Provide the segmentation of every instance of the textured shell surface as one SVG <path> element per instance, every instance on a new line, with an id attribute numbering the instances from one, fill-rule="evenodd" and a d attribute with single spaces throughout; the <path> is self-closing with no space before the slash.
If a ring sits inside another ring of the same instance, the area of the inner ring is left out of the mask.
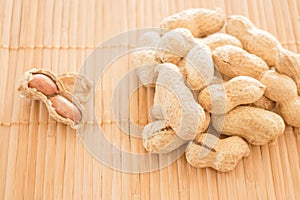
<path id="1" fill-rule="evenodd" d="M 209 46 L 212 51 L 216 49 L 218 47 L 226 45 L 231 45 L 236 46 L 242 48 L 242 45 L 240 41 L 235 37 L 231 35 L 224 33 L 215 33 L 213 34 L 208 36 L 204 38 L 196 38 L 195 40 L 199 42 L 202 42 L 208 46 Z"/>
<path id="2" fill-rule="evenodd" d="M 199 93 L 198 100 L 201 106 L 206 110 L 214 114 L 224 114 L 228 112 L 238 105 L 253 103 L 263 96 L 265 90 L 265 86 L 257 80 L 253 78 L 245 76 L 239 76 L 232 79 L 224 84 L 215 84 L 211 85 L 204 89 Z"/>
<path id="3" fill-rule="evenodd" d="M 176 132 L 178 136 L 184 139 L 189 140 L 194 138 L 195 133 L 202 129 L 203 123 L 205 120 L 205 113 L 203 109 L 195 100 L 192 93 L 186 86 L 180 73 L 178 67 L 170 63 L 165 63 L 157 66 L 156 71 L 158 72 L 158 76 L 156 84 L 156 92 L 154 98 L 154 104 L 160 105 L 164 111 L 163 111 L 167 116 L 167 124 Z"/>
<path id="4" fill-rule="evenodd" d="M 245 139 L 250 143 L 256 145 L 263 145 L 271 142 L 277 139 L 277 137 L 283 134 L 285 127 L 284 121 L 279 115 L 269 111 L 258 108 L 247 106 L 238 106 L 229 112 L 225 115 L 212 115 L 212 123 L 215 128 L 220 132 L 226 135 L 234 135 L 239 136 Z"/>
<path id="5" fill-rule="evenodd" d="M 194 8 L 192 9 L 188 9 L 172 15 L 163 19 L 160 25 L 161 28 L 163 28 L 171 30 L 180 27 L 189 29 L 192 33 L 194 37 L 201 37 L 214 33 L 218 31 L 224 26 L 225 20 L 225 14 L 222 10 L 218 8 L 214 10 L 207 9 L 203 8 Z"/>
<path id="6" fill-rule="evenodd" d="M 194 141 L 189 143 L 187 147 L 185 155 L 188 162 L 193 166 L 198 168 L 211 167 L 217 170 L 222 172 L 226 172 L 231 170 L 235 168 L 238 163 L 243 157 L 247 157 L 250 153 L 250 150 L 247 143 L 242 139 L 240 137 L 236 136 L 229 137 L 225 139 L 220 139 L 210 134 L 206 133 L 196 137 Z"/>
<path id="7" fill-rule="evenodd" d="M 169 127 L 166 128 L 166 122 L 163 120 L 158 120 L 153 122 L 152 122 L 144 127 L 144 129 L 142 133 L 143 137 L 143 145 L 147 151 L 154 153 L 167 153 L 174 150 L 178 148 L 182 145 L 188 141 L 182 139 L 178 137 L 174 131 Z"/>
<path id="8" fill-rule="evenodd" d="M 50 116 L 57 121 L 68 125 L 72 128 L 77 129 L 83 126 L 86 121 L 87 115 L 84 107 L 79 99 L 68 90 L 68 86 L 65 88 L 64 83 L 60 78 L 60 77 L 53 72 L 45 69 L 32 68 L 29 71 L 25 72 L 22 80 L 18 90 L 21 94 L 23 96 L 30 98 L 34 100 L 39 100 L 43 102 L 46 106 L 48 110 Z M 76 107 L 80 113 L 81 117 L 80 118 L 72 119 L 61 116 L 56 110 L 53 104 L 50 100 L 51 96 L 49 97 L 33 88 L 28 87 L 28 84 L 32 78 L 34 74 L 41 74 L 45 75 L 49 77 L 53 80 L 57 87 L 60 95 L 73 104 L 72 106 Z"/>
<path id="9" fill-rule="evenodd" d="M 189 30 L 184 28 L 176 28 L 176 29 L 166 32 L 160 39 L 157 45 L 158 49 L 157 54 L 161 61 L 176 64 L 180 61 L 182 57 L 185 57 L 190 50 L 195 44 L 194 38 Z"/>
<path id="10" fill-rule="evenodd" d="M 297 87 L 294 81 L 289 77 L 285 75 L 279 73 L 273 70 L 268 70 L 262 74 L 260 81 L 266 86 L 265 96 L 272 100 L 280 103 L 283 102 L 290 101 L 293 97 L 297 97 Z"/>
<path id="11" fill-rule="evenodd" d="M 226 45 L 216 48 L 213 52 L 213 59 L 216 66 L 216 67 L 220 73 L 230 78 L 232 78 L 238 76 L 249 76 L 258 79 L 265 70 L 266 72 L 269 68 L 268 66 L 264 61 L 264 60 L 257 56 L 253 54 L 251 54 L 244 50 L 238 47 L 230 45 Z"/>
<path id="12" fill-rule="evenodd" d="M 293 52 L 287 50 L 281 47 L 279 51 L 277 51 L 275 68 L 279 71 L 278 72 L 282 73 L 290 77 L 294 80 L 297 85 L 298 95 L 300 95 L 300 54 L 297 54 Z"/>
<path id="13" fill-rule="evenodd" d="M 198 90 L 203 88 L 207 86 L 211 81 L 213 79 L 214 73 L 214 66 L 212 58 L 210 49 L 207 45 L 199 43 L 193 47 L 190 51 L 185 58 L 185 68 L 187 76 L 187 82 L 190 87 L 194 90 Z"/>

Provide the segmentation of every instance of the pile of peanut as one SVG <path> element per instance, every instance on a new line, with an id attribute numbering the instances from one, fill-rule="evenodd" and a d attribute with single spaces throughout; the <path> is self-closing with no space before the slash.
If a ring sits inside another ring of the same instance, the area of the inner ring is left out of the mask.
<path id="1" fill-rule="evenodd" d="M 45 103 L 51 117 L 57 121 L 68 125 L 72 128 L 77 129 L 81 127 L 85 123 L 86 119 L 86 114 L 82 103 L 87 101 L 92 87 L 90 82 L 83 75 L 70 73 L 64 74 L 58 76 L 54 73 L 48 70 L 44 69 L 39 69 L 33 68 L 25 73 L 18 89 L 22 96 L 34 99 L 35 100 L 40 100 Z M 76 90 L 73 88 L 76 87 Z"/>
<path id="2" fill-rule="evenodd" d="M 149 112 L 152 120 L 143 130 L 143 144 L 146 150 L 153 153 L 168 153 L 187 143 L 185 154 L 188 163 L 195 167 L 210 167 L 223 172 L 232 170 L 242 158 L 248 156 L 250 152 L 249 145 L 264 145 L 274 142 L 279 136 L 283 134 L 286 126 L 300 127 L 300 55 L 284 49 L 278 40 L 268 32 L 258 29 L 247 17 L 236 15 L 226 17 L 221 9 L 212 10 L 197 8 L 183 11 L 163 19 L 160 25 L 161 29 L 168 29 L 164 33 L 150 32 L 145 34 L 141 39 L 141 44 L 145 46 L 150 45 L 157 48 L 140 50 L 132 55 L 131 64 L 137 67 L 137 73 L 142 84 L 147 87 L 155 87 L 154 104 Z"/>

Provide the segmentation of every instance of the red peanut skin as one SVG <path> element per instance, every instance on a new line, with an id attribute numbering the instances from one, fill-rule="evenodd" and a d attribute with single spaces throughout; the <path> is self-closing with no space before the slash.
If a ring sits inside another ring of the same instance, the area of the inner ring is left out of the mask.
<path id="1" fill-rule="evenodd" d="M 77 107 L 72 103 L 61 95 L 56 95 L 58 96 L 51 97 L 50 100 L 57 113 L 64 117 L 64 118 L 68 118 L 75 122 L 75 123 L 79 123 L 81 120 L 81 113 Z"/>
<path id="2" fill-rule="evenodd" d="M 38 91 L 42 93 L 47 96 L 58 94 L 58 88 L 57 86 L 51 78 L 45 75 L 41 74 L 35 74 L 34 76 L 33 74 L 33 78 L 30 82 L 29 80 L 28 86 L 31 88 L 35 88 Z"/>

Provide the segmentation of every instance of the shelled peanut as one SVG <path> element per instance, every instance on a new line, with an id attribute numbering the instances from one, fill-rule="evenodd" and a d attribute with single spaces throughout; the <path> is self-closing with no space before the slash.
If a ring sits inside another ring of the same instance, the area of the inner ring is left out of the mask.
<path id="1" fill-rule="evenodd" d="M 34 99 L 40 100 L 44 102 L 48 110 L 51 117 L 58 121 L 71 126 L 71 127 L 76 129 L 81 127 L 84 123 L 86 119 L 86 116 L 84 108 L 81 103 L 85 101 L 91 90 L 91 86 L 88 80 L 82 77 L 78 78 L 78 81 L 76 85 L 78 91 L 69 85 L 71 83 L 75 84 L 77 79 L 77 75 L 65 74 L 60 77 L 48 70 L 34 68 L 30 70 L 25 73 L 21 84 L 18 89 L 21 93 L 22 96 L 28 97 Z M 65 83 L 68 89 L 64 88 L 64 83 Z M 71 87 L 75 91 L 70 91 Z"/>
<path id="2" fill-rule="evenodd" d="M 37 91 L 42 93 L 47 96 L 54 95 L 58 94 L 58 88 L 57 86 L 51 78 L 45 75 L 41 74 L 34 74 L 32 77 L 32 81 L 31 79 L 28 83 L 28 86 L 31 88 L 35 88 Z"/>
<path id="3" fill-rule="evenodd" d="M 231 170 L 237 165 L 238 161 L 250 153 L 248 143 L 255 145 L 265 145 L 273 142 L 284 133 L 285 125 L 293 126 L 296 130 L 300 129 L 300 88 L 300 55 L 283 48 L 277 39 L 271 34 L 258 28 L 246 17 L 239 15 L 231 15 L 225 21 L 225 15 L 218 9 L 214 10 L 200 9 L 189 9 L 165 18 L 159 26 L 165 29 L 158 43 L 156 53 L 162 64 L 154 63 L 152 67 L 163 73 L 158 73 L 159 78 L 154 76 L 156 83 L 155 87 L 156 91 L 154 98 L 155 103 L 151 112 L 153 121 L 144 128 L 145 135 L 144 146 L 149 152 L 162 153 L 169 152 L 188 142 L 185 154 L 188 163 L 196 167 L 211 167 L 223 172 Z M 184 115 L 185 108 L 190 108 L 194 106 L 197 111 L 200 105 L 202 111 L 195 115 Z M 223 135 L 223 140 L 207 132 L 214 130 Z M 182 98 L 184 93 L 189 93 L 183 104 L 178 104 L 178 100 Z M 202 128 L 196 123 L 195 118 L 200 116 Z M 198 127 L 197 129 L 182 129 L 181 126 Z M 167 83 L 168 87 L 160 87 L 162 82 Z M 219 32 L 225 24 L 225 33 Z M 220 81 L 220 77 L 226 77 Z M 171 92 L 166 88 L 172 88 Z"/>

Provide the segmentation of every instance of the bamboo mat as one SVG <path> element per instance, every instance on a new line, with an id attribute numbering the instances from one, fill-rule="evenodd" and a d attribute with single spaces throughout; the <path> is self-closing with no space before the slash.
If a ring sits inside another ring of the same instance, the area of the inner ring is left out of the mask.
<path id="1" fill-rule="evenodd" d="M 40 102 L 20 98 L 17 89 L 20 80 L 24 72 L 33 67 L 43 67 L 59 74 L 79 69 L 89 54 L 98 44 L 116 34 L 140 27 L 157 27 L 162 18 L 175 12 L 194 7 L 221 8 L 228 14 L 241 14 L 250 18 L 257 26 L 274 34 L 287 49 L 300 53 L 300 0 L 187 0 L 183 1 L 169 0 L 114 0 L 110 1 L 84 0 L 51 0 L 47 1 L 33 0 L 0 0 L 0 78 L 1 82 L 0 101 L 0 199 L 153 199 L 283 199 L 300 199 L 300 134 L 296 134 L 291 127 L 287 127 L 284 136 L 279 137 L 278 142 L 271 145 L 251 147 L 251 155 L 238 164 L 235 170 L 228 173 L 219 173 L 212 169 L 196 169 L 188 165 L 183 156 L 171 165 L 155 172 L 131 174 L 117 171 L 103 165 L 93 158 L 85 149 L 79 136 L 71 129 L 52 120 L 49 116 L 46 107 Z M 126 58 L 114 62 L 97 89 L 99 103 L 97 109 L 98 117 L 108 139 L 114 144 L 127 151 L 144 152 L 141 141 L 124 135 L 116 126 L 112 119 L 109 102 L 112 89 L 122 74 L 129 70 Z M 133 95 L 130 106 L 131 116 L 138 124 L 145 125 L 148 120 L 146 110 L 151 104 L 152 91 L 141 88 Z M 120 107 L 126 106 L 120 98 Z M 111 157 L 120 163 L 121 158 Z M 104 82 L 107 87 L 102 87 Z"/>

